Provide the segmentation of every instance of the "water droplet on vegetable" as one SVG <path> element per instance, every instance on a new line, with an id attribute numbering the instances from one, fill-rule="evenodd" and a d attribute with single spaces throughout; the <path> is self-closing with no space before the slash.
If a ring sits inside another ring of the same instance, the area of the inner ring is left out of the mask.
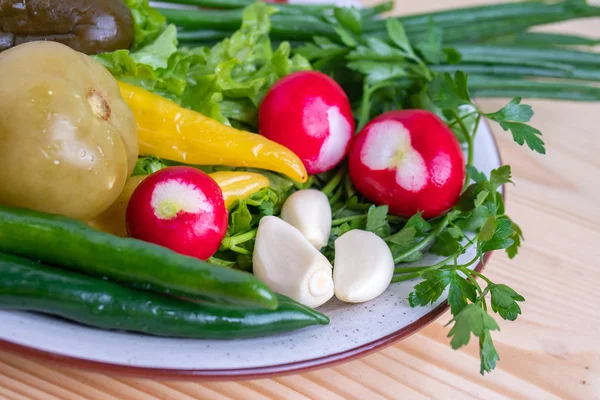
<path id="1" fill-rule="evenodd" d="M 54 160 L 53 163 L 55 165 L 59 165 L 60 163 L 60 161 L 58 160 Z"/>

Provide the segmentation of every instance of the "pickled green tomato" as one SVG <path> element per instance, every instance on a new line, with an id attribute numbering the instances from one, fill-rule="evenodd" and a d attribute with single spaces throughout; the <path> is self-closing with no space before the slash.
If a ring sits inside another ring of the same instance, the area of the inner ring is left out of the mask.
<path id="1" fill-rule="evenodd" d="M 136 124 L 132 113 L 121 97 L 117 83 L 110 73 L 93 59 L 64 45 L 52 42 L 30 42 L 0 53 L 0 204 L 59 214 L 86 221 L 95 217 L 108 208 L 118 197 L 134 167 L 138 153 Z"/>

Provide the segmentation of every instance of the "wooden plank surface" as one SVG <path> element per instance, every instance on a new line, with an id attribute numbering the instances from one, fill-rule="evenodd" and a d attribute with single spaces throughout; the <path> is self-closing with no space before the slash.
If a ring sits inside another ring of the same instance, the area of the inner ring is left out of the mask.
<path id="1" fill-rule="evenodd" d="M 507 133 L 494 126 L 504 163 L 512 165 L 515 185 L 508 188 L 508 212 L 524 229 L 526 240 L 524 248 L 515 260 L 509 261 L 503 254 L 495 253 L 485 272 L 492 280 L 507 283 L 526 297 L 522 316 L 517 322 L 501 323 L 502 332 L 493 334 L 501 359 L 495 372 L 485 377 L 479 376 L 478 353 L 474 343 L 459 351 L 452 351 L 446 338 L 449 313 L 408 339 L 373 355 L 334 367 L 298 375 L 241 382 L 204 383 L 137 379 L 87 372 L 0 352 L 0 399 L 68 400 L 73 399 L 153 399 L 183 400 L 202 399 L 370 399 L 576 399 L 600 399 L 600 221 L 600 104 L 537 101 L 529 101 L 536 113 L 533 122 L 544 134 L 549 154 L 541 156 L 515 145 Z M 487 2 L 483 0 L 399 0 L 396 12 L 410 12 Z M 600 19 L 563 24 L 557 30 L 584 33 L 590 36 L 600 37 Z M 492 110 L 502 107 L 502 100 L 480 100 L 483 109 Z"/>

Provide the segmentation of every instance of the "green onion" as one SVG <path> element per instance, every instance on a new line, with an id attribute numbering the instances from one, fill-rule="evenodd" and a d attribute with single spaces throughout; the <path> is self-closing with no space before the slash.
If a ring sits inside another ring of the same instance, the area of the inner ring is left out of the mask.
<path id="1" fill-rule="evenodd" d="M 236 30 L 241 26 L 241 22 L 243 10 L 239 9 L 231 10 L 222 10 L 200 11 L 184 9 L 160 8 L 156 8 L 162 15 L 166 17 L 168 22 L 173 23 L 180 27 L 187 29 L 225 30 L 232 31 Z"/>
<path id="2" fill-rule="evenodd" d="M 483 64 L 506 65 L 515 65 L 535 67 L 565 71 L 571 71 L 575 69 L 575 67 L 566 63 L 559 63 L 550 61 L 522 58 L 514 58 L 508 57 L 502 54 L 496 54 L 490 51 L 490 54 L 475 55 L 465 54 L 461 53 L 463 57 L 461 62 L 468 64 L 469 63 Z"/>
<path id="3" fill-rule="evenodd" d="M 481 75 L 489 75 L 509 77 L 523 77 L 527 76 L 534 77 L 561 78 L 579 80 L 596 81 L 600 82 L 600 69 L 589 69 L 577 67 L 571 70 L 561 70 L 537 67 L 533 66 L 513 65 L 495 65 L 473 64 L 452 64 L 448 65 L 434 65 L 429 67 L 436 72 L 451 72 L 462 71 L 468 74 Z"/>
<path id="4" fill-rule="evenodd" d="M 505 44 L 516 44 L 532 46 L 592 46 L 600 44 L 600 38 L 591 38 L 575 35 L 553 33 L 541 32 L 524 32 L 515 34 L 493 38 L 486 41 L 486 43 Z"/>
<path id="5" fill-rule="evenodd" d="M 225 31 L 231 32 L 241 27 L 242 9 L 201 11 L 163 8 L 159 8 L 158 11 L 167 18 L 167 21 L 187 30 L 191 31 L 198 30 Z M 308 15 L 299 16 L 293 15 L 276 14 L 271 17 L 271 25 L 270 36 L 274 39 L 299 40 L 311 40 L 315 35 L 338 39 L 337 33 L 324 21 L 314 16 Z M 188 39 L 183 40 L 196 40 L 192 37 L 200 34 L 188 34 Z"/>
<path id="6" fill-rule="evenodd" d="M 600 67 L 600 53 L 589 52 L 559 48 L 550 48 L 534 46 L 506 45 L 493 45 L 462 44 L 453 46 L 462 56 L 463 62 L 473 61 L 478 62 L 480 58 L 493 58 L 494 60 L 509 59 L 513 61 L 513 63 L 525 65 L 524 60 L 534 62 L 538 61 L 556 63 L 562 63 L 588 65 Z M 497 61 L 489 61 L 495 63 Z M 508 62 L 501 62 L 505 64 Z"/>
<path id="7" fill-rule="evenodd" d="M 191 5 L 202 7 L 212 8 L 219 9 L 230 9 L 243 8 L 255 2 L 251 0 L 161 0 L 161 2 L 166 3 L 180 4 Z"/>
<path id="8" fill-rule="evenodd" d="M 491 76 L 480 76 L 477 75 L 469 77 L 469 86 L 473 96 L 482 97 L 508 97 L 513 96 L 571 100 L 590 101 L 596 101 L 600 100 L 600 87 L 588 85 L 575 84 L 559 81 L 540 81 L 524 79 L 517 79 L 499 78 Z"/>
<path id="9" fill-rule="evenodd" d="M 226 38 L 230 37 L 232 33 L 220 31 L 200 30 L 195 31 L 181 31 L 177 33 L 177 37 L 178 41 L 185 42 L 193 42 L 191 43 L 185 43 L 186 46 L 190 46 L 194 42 L 199 42 L 199 43 L 211 41 L 219 41 Z"/>
<path id="10" fill-rule="evenodd" d="M 430 22 L 443 27 L 451 27 L 464 26 L 471 23 L 481 23 L 491 21 L 496 22 L 519 18 L 534 17 L 542 21 L 549 17 L 560 18 L 564 17 L 567 12 L 578 14 L 586 14 L 592 7 L 581 5 L 580 1 L 567 0 L 558 3 L 545 1 L 533 1 L 497 4 L 446 10 L 437 12 L 411 15 L 397 18 L 408 31 L 415 28 L 424 32 Z M 385 21 L 372 21 L 364 23 L 364 28 L 366 32 L 376 31 L 385 29 Z"/>
<path id="11" fill-rule="evenodd" d="M 573 91 L 553 91 L 529 89 L 524 89 L 515 87 L 513 88 L 478 89 L 470 91 L 473 97 L 482 98 L 495 98 L 499 97 L 504 98 L 512 98 L 516 97 L 531 98 L 554 100 L 577 101 L 593 102 L 600 101 L 600 92 L 596 94 L 585 93 Z"/>

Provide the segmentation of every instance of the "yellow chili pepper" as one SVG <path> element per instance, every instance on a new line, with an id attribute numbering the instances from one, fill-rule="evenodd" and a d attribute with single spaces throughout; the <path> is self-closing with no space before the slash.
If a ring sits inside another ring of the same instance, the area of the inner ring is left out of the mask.
<path id="1" fill-rule="evenodd" d="M 210 175 L 222 189 L 226 208 L 228 208 L 236 201 L 244 199 L 264 188 L 269 187 L 269 180 L 263 175 L 257 173 L 230 171 L 223 171 L 210 174 Z"/>
<path id="2" fill-rule="evenodd" d="M 155 155 L 162 158 L 197 165 L 223 165 L 252 167 L 270 170 L 284 174 L 296 181 L 305 182 L 308 176 L 303 163 L 291 150 L 260 135 L 238 130 L 220 123 L 197 112 L 181 107 L 169 100 L 127 83 L 119 82 L 122 96 L 133 112 L 138 126 L 139 155 Z"/>
<path id="3" fill-rule="evenodd" d="M 235 201 L 244 199 L 264 188 L 269 187 L 269 180 L 261 174 L 241 171 L 223 171 L 209 174 L 217 183 L 222 190 L 226 208 L 229 208 Z M 126 225 L 126 212 L 129 201 L 134 191 L 144 179 L 147 175 L 132 176 L 127 180 L 123 190 L 118 198 L 109 209 L 87 224 L 94 228 L 115 235 L 123 237 L 127 236 Z"/>

